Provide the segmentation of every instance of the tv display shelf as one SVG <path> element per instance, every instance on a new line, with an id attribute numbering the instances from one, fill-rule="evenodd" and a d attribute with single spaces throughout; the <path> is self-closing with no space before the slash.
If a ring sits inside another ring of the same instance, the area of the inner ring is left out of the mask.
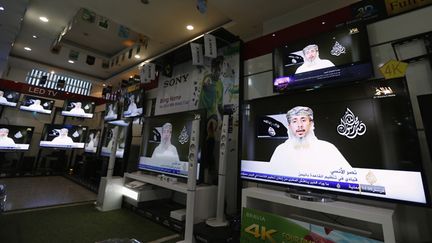
<path id="1" fill-rule="evenodd" d="M 195 196 L 194 223 L 202 222 L 209 218 L 214 217 L 216 213 L 217 190 L 217 186 L 213 185 L 197 185 L 196 187 Z M 142 173 L 138 171 L 139 172 L 127 173 L 124 174 L 124 183 L 127 183 L 132 180 L 136 180 L 171 190 L 182 193 L 187 195 L 192 192 L 187 188 L 187 183 L 179 182 L 170 182 L 162 180 L 156 176 Z"/>
<path id="2" fill-rule="evenodd" d="M 320 202 L 303 201 L 292 198 L 282 191 L 273 190 L 262 188 L 250 187 L 242 190 L 242 208 L 260 208 L 260 204 L 263 204 L 263 201 L 289 206 L 290 207 L 303 209 L 350 218 L 361 221 L 374 223 L 382 226 L 382 230 L 384 238 L 384 242 L 389 243 L 395 243 L 395 237 L 393 223 L 393 218 L 394 210 L 390 209 L 370 206 L 358 204 L 339 201 L 328 202 L 324 203 Z"/>

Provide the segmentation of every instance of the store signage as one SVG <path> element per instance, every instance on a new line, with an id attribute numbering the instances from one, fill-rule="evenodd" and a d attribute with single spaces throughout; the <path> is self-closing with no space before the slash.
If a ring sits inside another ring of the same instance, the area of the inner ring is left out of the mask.
<path id="1" fill-rule="evenodd" d="M 385 0 L 386 9 L 389 16 L 401 13 L 431 4 L 432 0 Z"/>
<path id="2" fill-rule="evenodd" d="M 397 61 L 392 59 L 379 68 L 380 71 L 383 75 L 385 79 L 389 79 L 403 77 L 405 76 L 408 63 Z"/>
<path id="3" fill-rule="evenodd" d="M 37 95 L 42 96 L 46 96 L 56 98 L 58 94 L 58 91 L 51 90 L 43 88 L 33 86 L 29 86 L 28 89 L 28 93 Z"/>
<path id="4" fill-rule="evenodd" d="M 296 243 L 315 243 L 324 242 L 328 243 L 339 242 L 355 242 L 374 243 L 381 242 L 372 239 L 333 229 L 328 227 L 320 226 L 304 222 L 283 217 L 277 215 L 248 208 L 243 208 L 242 213 L 241 236 L 240 243 L 268 242 L 277 243 L 275 242 Z"/>

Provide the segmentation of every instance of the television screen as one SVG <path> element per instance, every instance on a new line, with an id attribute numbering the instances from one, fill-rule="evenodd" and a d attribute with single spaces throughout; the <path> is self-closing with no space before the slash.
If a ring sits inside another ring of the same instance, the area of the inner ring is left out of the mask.
<path id="1" fill-rule="evenodd" d="M 142 116 L 143 114 L 143 103 L 144 105 L 143 98 L 143 90 L 139 89 L 132 92 L 130 92 L 124 95 L 124 102 L 123 117 L 126 118 Z"/>
<path id="2" fill-rule="evenodd" d="M 273 51 L 273 69 L 274 75 L 273 86 L 275 92 L 281 92 L 290 90 L 296 88 L 309 88 L 343 82 L 366 79 L 372 76 L 373 72 L 371 62 L 367 31 L 364 26 L 343 26 L 326 33 L 307 39 L 293 43 L 277 48 Z"/>
<path id="3" fill-rule="evenodd" d="M 99 142 L 101 138 L 101 133 L 100 129 L 89 129 L 88 133 L 86 140 L 84 150 L 85 148 L 85 152 L 92 153 L 96 153 L 98 148 Z"/>
<path id="4" fill-rule="evenodd" d="M 184 112 L 152 117 L 147 117 L 145 120 L 145 129 L 148 135 L 144 151 L 144 156 L 140 158 L 138 167 L 139 169 L 168 174 L 180 177 L 188 177 L 188 165 L 189 147 L 192 130 L 192 122 L 195 118 L 195 114 L 199 114 L 201 118 L 200 127 L 200 136 L 199 141 L 195 144 L 200 145 L 200 141 L 204 141 L 202 136 L 205 132 L 204 120 L 205 116 L 203 111 L 187 111 L 189 112 Z M 199 164 L 200 160 L 203 156 L 198 156 L 197 176 L 197 180 L 201 179 L 200 175 L 201 173 Z M 198 155 L 200 155 L 200 148 L 198 148 Z"/>
<path id="5" fill-rule="evenodd" d="M 86 135 L 87 127 L 81 126 L 67 125 L 45 124 L 42 135 L 40 143 L 40 147 L 53 148 L 84 148 L 84 142 Z"/>
<path id="6" fill-rule="evenodd" d="M 67 116 L 77 117 L 86 118 L 93 118 L 93 114 L 95 109 L 95 102 L 87 101 L 74 101 L 69 100 L 65 101 L 63 109 L 61 113 L 62 115 Z"/>
<path id="7" fill-rule="evenodd" d="M 45 114 L 51 114 L 52 110 L 54 106 L 54 101 L 37 97 L 32 96 L 28 96 L 26 95 L 20 106 L 21 110 L 37 112 Z"/>
<path id="8" fill-rule="evenodd" d="M 241 168 L 241 178 L 251 180 L 281 184 L 303 189 L 324 191 L 369 197 L 370 198 L 394 200 L 422 204 L 429 203 L 427 197 L 417 134 L 405 79 L 395 79 L 393 80 L 376 80 L 364 81 L 348 86 L 341 86 L 286 95 L 282 95 L 250 101 L 244 108 L 243 121 L 243 142 Z"/>
<path id="9" fill-rule="evenodd" d="M 110 103 L 106 103 L 106 107 L 104 115 L 104 120 L 107 121 L 115 120 L 119 119 L 118 112 L 118 103 L 116 102 L 108 102 Z"/>
<path id="10" fill-rule="evenodd" d="M 6 90 L 0 90 L 0 105 L 7 106 L 16 107 L 17 103 L 19 99 L 20 95 L 18 92 Z"/>
<path id="11" fill-rule="evenodd" d="M 114 136 L 113 136 L 116 125 L 110 124 L 106 124 L 104 128 L 104 131 L 102 141 L 101 155 L 104 156 L 108 157 L 111 155 L 111 151 L 114 141 Z M 128 132 L 128 126 L 117 126 L 118 128 L 117 147 L 116 154 L 116 158 L 123 158 L 126 145 L 127 138 Z"/>
<path id="12" fill-rule="evenodd" d="M 8 125 L 0 124 L 0 151 L 25 151 L 29 150 L 30 145 L 32 136 L 34 131 L 34 127 L 22 126 Z"/>

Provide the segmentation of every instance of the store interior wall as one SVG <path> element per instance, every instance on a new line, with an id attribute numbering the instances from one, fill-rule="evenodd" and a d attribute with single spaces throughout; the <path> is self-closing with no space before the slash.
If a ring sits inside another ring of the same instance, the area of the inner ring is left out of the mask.
<path id="1" fill-rule="evenodd" d="M 383 64 L 391 59 L 396 59 L 395 53 L 391 42 L 403 38 L 423 33 L 430 32 L 432 28 L 429 21 L 432 14 L 432 5 L 415 11 L 410 12 L 373 23 L 368 25 L 368 32 L 374 71 L 374 78 L 384 78 L 379 69 Z M 432 233 L 430 230 L 432 215 L 432 209 L 427 207 L 420 207 L 398 204 L 385 203 L 374 201 L 353 199 L 348 197 L 342 197 L 342 199 L 356 203 L 363 203 L 372 205 L 378 207 L 385 207 L 396 208 L 395 222 L 398 242 L 424 242 L 432 239 Z M 423 94 L 432 94 L 432 75 L 431 66 L 428 60 L 424 60 L 419 62 L 409 64 L 406 75 L 408 86 L 410 93 L 420 141 L 423 161 L 423 166 L 429 187 L 432 188 L 432 163 L 428 149 L 424 131 L 417 102 L 417 96 Z M 273 92 L 272 81 L 273 77 L 272 62 L 272 53 L 245 60 L 243 64 L 244 100 L 248 100 L 277 95 Z M 250 182 L 244 182 L 243 186 L 248 187 L 252 186 L 265 187 L 269 187 L 267 185 Z M 405 49 L 403 53 L 417 52 L 418 48 L 414 46 Z M 285 188 L 271 186 L 270 188 L 278 190 L 282 190 Z M 315 215 L 318 219 L 321 216 Z"/>

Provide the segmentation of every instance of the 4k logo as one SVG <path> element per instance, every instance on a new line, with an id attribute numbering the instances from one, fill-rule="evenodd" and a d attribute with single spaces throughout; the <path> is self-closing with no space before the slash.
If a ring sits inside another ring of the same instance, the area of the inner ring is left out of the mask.
<path id="1" fill-rule="evenodd" d="M 269 242 L 276 243 L 276 241 L 274 240 L 272 235 L 277 232 L 277 231 L 273 229 L 267 230 L 265 226 L 261 226 L 257 224 L 253 224 L 245 228 L 245 232 L 249 234 L 252 234 L 256 239 L 261 238 L 261 240 L 265 241 L 268 240 Z"/>

